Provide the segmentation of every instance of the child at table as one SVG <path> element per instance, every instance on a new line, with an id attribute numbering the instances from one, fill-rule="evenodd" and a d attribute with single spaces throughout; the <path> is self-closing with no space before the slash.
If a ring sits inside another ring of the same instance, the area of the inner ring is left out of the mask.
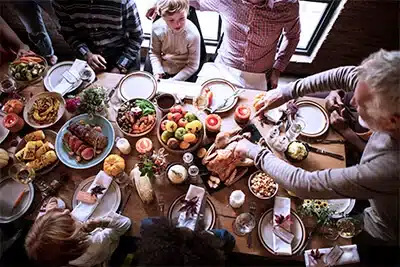
<path id="1" fill-rule="evenodd" d="M 149 54 L 151 62 L 153 73 L 157 79 L 161 78 L 184 81 L 194 81 L 193 74 L 198 70 L 200 62 L 200 35 L 198 30 L 194 24 L 187 19 L 189 8 L 188 0 L 159 0 L 157 3 L 157 12 L 162 18 L 153 23 L 152 30 L 151 44 Z"/>
<path id="2" fill-rule="evenodd" d="M 56 198 L 52 198 L 47 205 L 44 214 L 36 219 L 25 240 L 25 247 L 28 257 L 36 262 L 41 266 L 63 266 L 68 264 L 75 266 L 93 266 L 109 260 L 118 245 L 120 236 L 127 232 L 131 225 L 131 222 L 129 218 L 113 213 L 106 217 L 100 219 L 90 220 L 83 224 L 75 220 L 71 215 L 69 210 L 60 208 Z"/>

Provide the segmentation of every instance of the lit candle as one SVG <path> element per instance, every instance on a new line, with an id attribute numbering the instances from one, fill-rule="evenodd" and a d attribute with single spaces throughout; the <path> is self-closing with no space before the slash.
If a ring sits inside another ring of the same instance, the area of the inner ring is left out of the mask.
<path id="1" fill-rule="evenodd" d="M 241 207 L 244 204 L 245 200 L 245 194 L 240 190 L 236 190 L 232 192 L 229 199 L 229 202 L 232 207 L 236 209 Z"/>
<path id="2" fill-rule="evenodd" d="M 129 142 L 126 138 L 118 138 L 116 143 L 116 147 L 119 149 L 121 153 L 125 155 L 130 154 L 131 150 L 131 146 Z"/>

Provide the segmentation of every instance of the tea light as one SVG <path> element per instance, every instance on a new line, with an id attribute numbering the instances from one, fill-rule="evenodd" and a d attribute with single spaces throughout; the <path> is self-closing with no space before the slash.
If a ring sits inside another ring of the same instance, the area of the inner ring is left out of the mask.
<path id="1" fill-rule="evenodd" d="M 231 207 L 236 209 L 241 207 L 244 204 L 245 200 L 245 194 L 240 190 L 236 190 L 232 192 L 229 198 L 229 203 L 231 206 Z"/>
<path id="2" fill-rule="evenodd" d="M 116 147 L 119 149 L 121 153 L 125 155 L 130 154 L 131 150 L 131 146 L 129 142 L 126 138 L 118 138 L 116 143 Z"/>

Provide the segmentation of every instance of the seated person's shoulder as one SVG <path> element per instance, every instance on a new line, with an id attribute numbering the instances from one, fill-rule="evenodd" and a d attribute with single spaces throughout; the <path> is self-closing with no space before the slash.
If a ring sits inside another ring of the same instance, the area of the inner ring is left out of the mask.
<path id="1" fill-rule="evenodd" d="M 186 25 L 186 29 L 188 38 L 191 39 L 200 39 L 200 34 L 196 26 L 192 21 L 188 20 L 187 19 Z"/>
<path id="2" fill-rule="evenodd" d="M 158 36 L 160 36 L 164 34 L 168 31 L 168 27 L 165 21 L 161 18 L 154 22 L 153 21 L 152 28 L 152 34 L 154 34 Z"/>

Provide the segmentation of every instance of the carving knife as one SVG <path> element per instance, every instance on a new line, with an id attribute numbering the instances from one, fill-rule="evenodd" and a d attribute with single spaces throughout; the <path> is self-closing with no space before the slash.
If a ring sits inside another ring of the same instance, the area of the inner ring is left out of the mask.
<path id="1" fill-rule="evenodd" d="M 329 156 L 343 161 L 344 160 L 344 156 L 327 151 L 314 147 L 308 144 L 307 145 L 308 149 L 312 152 L 323 155 Z"/>

